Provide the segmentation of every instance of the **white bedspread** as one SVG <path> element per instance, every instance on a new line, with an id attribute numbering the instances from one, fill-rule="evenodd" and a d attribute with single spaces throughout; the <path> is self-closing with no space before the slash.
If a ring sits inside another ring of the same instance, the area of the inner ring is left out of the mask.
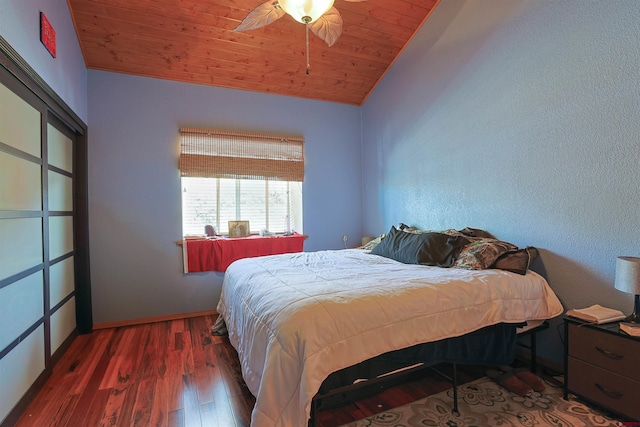
<path id="1" fill-rule="evenodd" d="M 307 252 L 245 259 L 234 262 L 226 272 L 218 311 L 226 321 L 230 341 L 238 352 L 244 380 L 256 399 L 250 426 L 306 427 L 310 414 L 311 401 L 323 381 L 330 373 L 386 352 L 422 343 L 462 335 L 492 324 L 551 318 L 563 313 L 561 304 L 545 280 L 533 271 L 524 276 L 499 270 L 474 271 L 403 264 L 356 249 L 335 251 Z"/>

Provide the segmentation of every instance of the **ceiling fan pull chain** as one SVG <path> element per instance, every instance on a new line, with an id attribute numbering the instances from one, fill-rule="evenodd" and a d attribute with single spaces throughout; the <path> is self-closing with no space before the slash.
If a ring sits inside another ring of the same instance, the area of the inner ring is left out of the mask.
<path id="1" fill-rule="evenodd" d="M 309 49 L 309 32 L 308 34 L 309 28 L 308 29 L 309 22 L 307 21 L 305 22 L 306 38 L 306 64 L 307 62 L 306 69 L 306 75 L 308 76 L 310 73 Z"/>

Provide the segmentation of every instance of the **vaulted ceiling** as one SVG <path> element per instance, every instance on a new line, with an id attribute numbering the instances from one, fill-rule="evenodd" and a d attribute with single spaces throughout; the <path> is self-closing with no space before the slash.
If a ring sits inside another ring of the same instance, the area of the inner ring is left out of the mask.
<path id="1" fill-rule="evenodd" d="M 249 12 L 265 0 L 68 0 L 69 5 L 87 68 L 201 84 L 351 104 L 360 106 L 440 0 L 369 0 L 361 2 L 335 1 L 334 5 L 343 17 L 343 33 L 333 46 L 329 47 L 311 32 L 309 36 L 310 74 L 306 75 L 305 27 L 287 15 L 265 27 L 244 32 L 233 31 Z"/>

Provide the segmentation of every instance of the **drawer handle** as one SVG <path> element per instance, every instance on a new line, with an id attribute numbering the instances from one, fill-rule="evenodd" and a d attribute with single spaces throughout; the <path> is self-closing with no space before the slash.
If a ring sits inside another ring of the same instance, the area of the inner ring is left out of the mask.
<path id="1" fill-rule="evenodd" d="M 602 392 L 608 396 L 615 399 L 619 399 L 623 397 L 623 393 L 608 389 L 605 387 L 595 382 L 595 386 Z"/>
<path id="2" fill-rule="evenodd" d="M 612 359 L 617 360 L 622 360 L 624 357 L 625 356 L 621 355 L 608 351 L 597 346 L 595 348 L 601 353 L 605 356 Z"/>

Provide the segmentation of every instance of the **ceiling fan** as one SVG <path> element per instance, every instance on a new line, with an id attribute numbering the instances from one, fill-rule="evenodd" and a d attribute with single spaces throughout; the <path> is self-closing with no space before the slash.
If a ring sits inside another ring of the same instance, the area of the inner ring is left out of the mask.
<path id="1" fill-rule="evenodd" d="M 306 74 L 309 75 L 309 50 L 308 33 L 309 29 L 320 38 L 329 46 L 333 45 L 342 33 L 343 20 L 338 10 L 333 6 L 334 0 L 268 0 L 251 11 L 233 31 L 244 31 L 256 29 L 268 25 L 287 14 L 299 22 L 305 24 L 306 30 L 306 47 L 307 65 Z M 350 2 L 361 2 L 367 0 L 344 0 Z"/>

